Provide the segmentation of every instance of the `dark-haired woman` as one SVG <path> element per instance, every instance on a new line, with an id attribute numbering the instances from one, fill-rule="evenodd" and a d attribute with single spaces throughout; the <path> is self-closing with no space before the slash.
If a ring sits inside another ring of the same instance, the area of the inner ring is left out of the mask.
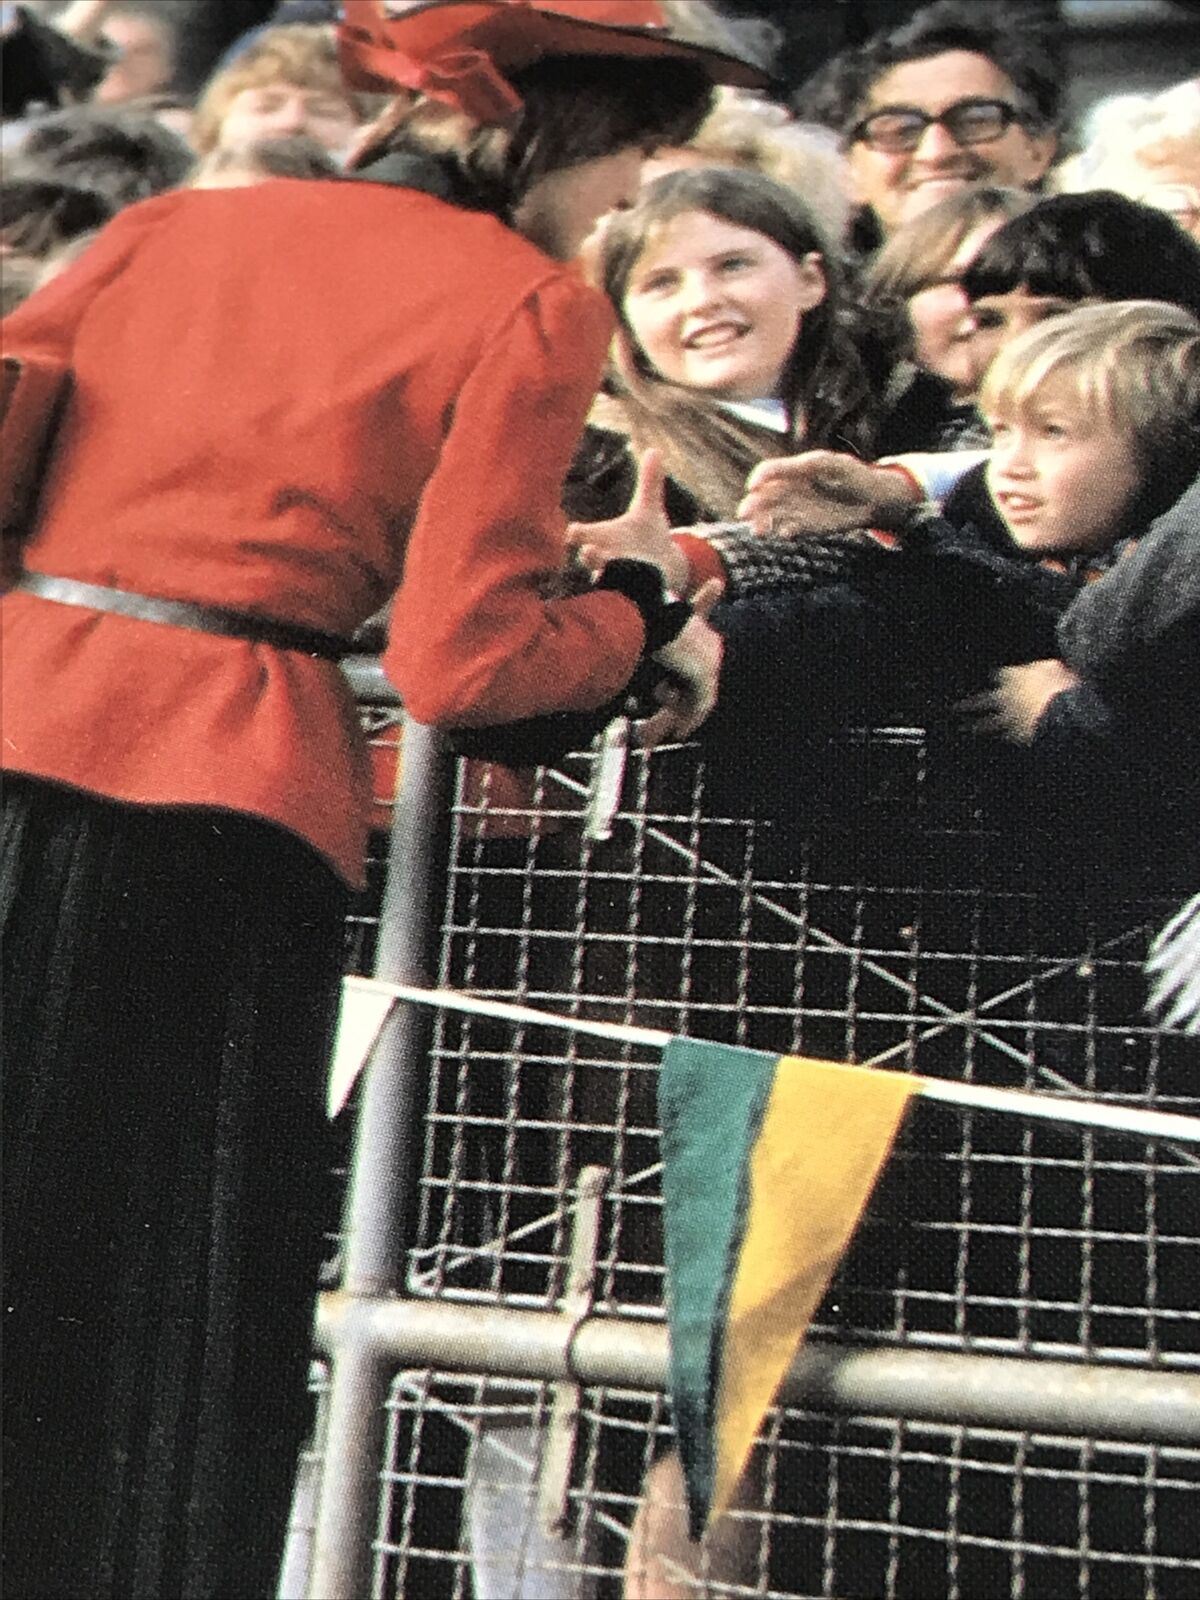
<path id="1" fill-rule="evenodd" d="M 606 715 L 647 653 L 668 661 L 689 686 L 686 725 L 710 704 L 719 648 L 702 619 L 670 606 L 645 571 L 620 567 L 582 596 L 543 597 L 562 556 L 561 484 L 597 381 L 611 325 L 607 305 L 564 264 L 600 213 L 624 198 L 645 147 L 687 137 L 707 111 L 711 80 L 757 81 L 746 64 L 674 42 L 653 0 L 493 0 L 412 7 L 389 20 L 379 4 L 350 0 L 342 49 L 358 85 L 406 91 L 381 121 L 358 183 L 287 182 L 162 196 L 119 216 L 82 260 L 9 319 L 8 351 L 70 366 L 74 380 L 16 590 L 5 599 L 3 916 L 6 1001 L 6 1592 L 16 1595 L 247 1597 L 272 1593 L 291 1475 L 306 1419 L 303 1389 L 319 1232 L 323 1065 L 337 1002 L 346 887 L 359 879 L 369 795 L 353 704 L 335 664 L 341 641 L 399 585 L 386 664 L 415 716 L 446 727 L 514 726 L 569 742 Z"/>

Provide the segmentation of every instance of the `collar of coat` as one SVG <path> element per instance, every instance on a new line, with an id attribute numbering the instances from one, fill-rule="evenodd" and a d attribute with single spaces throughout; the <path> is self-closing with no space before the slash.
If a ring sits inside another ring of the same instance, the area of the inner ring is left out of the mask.
<path id="1" fill-rule="evenodd" d="M 449 164 L 421 152 L 400 150 L 386 153 L 351 175 L 357 180 L 420 191 L 463 209 L 476 210 L 489 209 L 476 197 L 472 197 Z"/>

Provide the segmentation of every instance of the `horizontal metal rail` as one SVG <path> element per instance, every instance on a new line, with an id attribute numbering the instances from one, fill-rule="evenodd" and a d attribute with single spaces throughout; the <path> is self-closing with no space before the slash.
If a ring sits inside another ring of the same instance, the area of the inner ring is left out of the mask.
<path id="1" fill-rule="evenodd" d="M 1135 1371 L 1126 1366 L 944 1352 L 834 1348 L 814 1341 L 800 1350 L 781 1389 L 780 1403 L 836 1413 L 1077 1438 L 1200 1447 L 1200 1377 L 1164 1369 Z M 419 1366 L 446 1372 L 486 1372 L 494 1377 L 662 1392 L 667 1388 L 668 1338 L 666 1326 L 635 1319 L 593 1316 L 581 1321 L 569 1314 L 406 1298 L 366 1299 L 333 1292 L 320 1297 L 317 1335 L 324 1348 L 369 1347 L 399 1368 Z"/>

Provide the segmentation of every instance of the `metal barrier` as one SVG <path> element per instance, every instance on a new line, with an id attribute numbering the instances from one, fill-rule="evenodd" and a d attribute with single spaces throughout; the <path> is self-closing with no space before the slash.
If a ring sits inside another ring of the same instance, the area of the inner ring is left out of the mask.
<path id="1" fill-rule="evenodd" d="M 616 818 L 583 824 L 594 758 L 575 756 L 520 798 L 460 763 L 451 800 L 434 740 L 409 727 L 392 833 L 393 859 L 378 942 L 365 916 L 351 927 L 354 955 L 394 981 L 438 983 L 582 1017 L 601 1017 L 751 1045 L 1192 1113 L 1200 1109 L 1200 1049 L 1143 1016 L 1140 960 L 1170 902 L 1088 897 L 1005 878 L 1004 849 L 973 797 L 914 728 L 849 732 L 830 754 L 854 806 L 814 813 L 794 841 L 713 805 L 694 748 L 631 757 Z M 684 1592 L 790 1597 L 1191 1597 L 1200 1591 L 1200 1339 L 1196 1157 L 1188 1150 L 921 1103 L 905 1132 L 757 1447 L 744 1523 L 751 1557 L 739 1580 L 697 1579 Z M 654 1052 L 561 1030 L 400 1007 L 362 1088 L 339 1288 L 322 1296 L 319 1333 L 330 1367 L 319 1445 L 322 1479 L 307 1592 L 315 1598 L 616 1597 L 645 1469 L 668 1440 Z M 387 699 L 363 668 L 363 697 Z"/>

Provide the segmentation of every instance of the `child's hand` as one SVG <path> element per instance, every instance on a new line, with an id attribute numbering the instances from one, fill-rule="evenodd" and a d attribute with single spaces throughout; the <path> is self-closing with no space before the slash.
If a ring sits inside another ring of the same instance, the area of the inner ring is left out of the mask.
<path id="1" fill-rule="evenodd" d="M 660 567 L 669 588 L 681 593 L 688 584 L 687 558 L 674 545 L 664 504 L 665 474 L 661 454 L 651 448 L 641 457 L 635 489 L 627 510 L 620 517 L 593 523 L 570 523 L 566 531 L 567 545 L 575 549 L 579 561 L 594 574 L 598 574 L 608 561 L 621 558 L 641 560 Z"/>
<path id="2" fill-rule="evenodd" d="M 1078 686 L 1082 679 L 1059 659 L 1044 659 L 1030 663 L 1002 668 L 996 675 L 993 690 L 960 703 L 958 709 L 968 717 L 974 732 L 999 735 L 1021 744 L 1031 743 L 1039 721 L 1051 699 L 1061 692 Z"/>
<path id="3" fill-rule="evenodd" d="M 851 455 L 827 450 L 812 450 L 793 456 L 762 461 L 748 477 L 746 495 L 738 507 L 737 516 L 753 524 L 757 532 L 791 535 L 835 533 L 866 527 L 888 527 L 916 504 L 919 496 L 907 474 L 863 461 Z"/>

